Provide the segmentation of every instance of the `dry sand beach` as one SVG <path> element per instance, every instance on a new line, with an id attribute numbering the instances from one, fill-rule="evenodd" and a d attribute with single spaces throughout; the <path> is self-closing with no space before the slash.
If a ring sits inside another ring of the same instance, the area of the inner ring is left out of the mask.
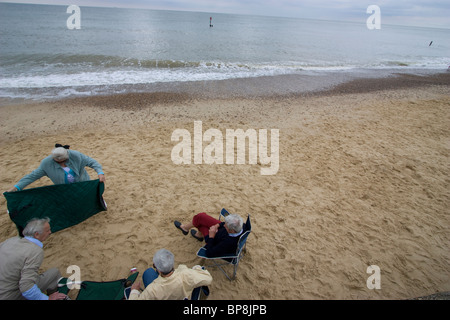
<path id="1" fill-rule="evenodd" d="M 140 93 L 114 96 L 82 98 L 50 102 L 3 103 L 0 109 L 0 188 L 5 191 L 26 174 L 35 169 L 56 143 L 68 144 L 102 163 L 107 181 L 104 195 L 108 209 L 71 228 L 53 234 L 44 245 L 45 255 L 43 269 L 58 265 L 63 275 L 69 265 L 79 265 L 83 280 L 106 281 L 127 277 L 131 267 L 137 267 L 141 273 L 152 264 L 152 255 L 162 247 L 175 253 L 176 263 L 191 266 L 204 263 L 194 254 L 201 244 L 189 235 L 184 237 L 173 225 L 174 220 L 185 221 L 201 211 L 217 216 L 222 207 L 245 217 L 251 215 L 253 231 L 247 242 L 247 253 L 241 264 L 235 281 L 229 282 L 219 270 L 212 269 L 211 299 L 407 299 L 450 291 L 449 211 L 450 199 L 450 72 L 431 77 L 406 76 L 384 79 L 369 79 L 350 82 L 325 91 L 297 95 L 219 98 L 180 93 Z M 279 171 L 273 175 L 260 175 L 261 164 L 251 165 L 207 164 L 175 165 L 171 159 L 171 152 L 176 143 L 170 140 L 173 130 L 180 128 L 193 132 L 194 121 L 202 121 L 203 129 L 279 129 Z M 1 198 L 0 241 L 16 235 L 16 229 L 6 212 L 6 200 Z M 367 289 L 369 265 L 378 265 L 381 272 L 381 289 Z M 28 188 L 51 184 L 50 180 L 43 178 Z"/>

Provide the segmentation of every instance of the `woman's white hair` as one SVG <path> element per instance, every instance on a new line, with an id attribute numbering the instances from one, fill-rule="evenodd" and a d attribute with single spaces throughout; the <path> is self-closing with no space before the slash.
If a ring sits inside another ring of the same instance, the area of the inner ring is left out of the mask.
<path id="1" fill-rule="evenodd" d="M 225 222 L 228 228 L 232 230 L 236 233 L 238 233 L 242 230 L 243 224 L 243 219 L 237 214 L 231 214 L 225 217 Z"/>
<path id="2" fill-rule="evenodd" d="M 62 147 L 58 147 L 54 149 L 53 148 L 52 155 L 53 159 L 57 161 L 61 161 L 69 159 L 68 150 Z"/>
<path id="3" fill-rule="evenodd" d="M 41 234 L 43 233 L 45 224 L 50 222 L 50 218 L 34 218 L 29 221 L 22 232 L 23 236 L 25 236 L 34 237 L 35 233 Z"/>
<path id="4" fill-rule="evenodd" d="M 156 269 L 160 271 L 161 273 L 166 274 L 170 273 L 173 270 L 174 266 L 174 256 L 171 252 L 166 249 L 160 249 L 160 250 L 156 252 L 153 258 L 153 263 Z"/>

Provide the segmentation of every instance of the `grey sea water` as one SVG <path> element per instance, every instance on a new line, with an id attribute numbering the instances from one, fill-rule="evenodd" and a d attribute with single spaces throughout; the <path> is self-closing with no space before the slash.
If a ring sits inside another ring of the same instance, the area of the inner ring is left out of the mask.
<path id="1" fill-rule="evenodd" d="M 80 29 L 69 29 L 66 23 L 71 14 L 66 12 L 67 6 L 60 6 L 0 3 L 0 97 L 35 99 L 42 99 L 139 91 L 168 91 L 182 84 L 253 78 L 263 83 L 267 77 L 290 76 L 297 87 L 307 90 L 353 77 L 381 75 L 396 72 L 427 73 L 444 72 L 450 63 L 450 43 L 449 30 L 442 29 L 384 25 L 378 30 L 367 29 L 365 8 L 361 8 L 361 23 L 209 13 L 109 8 L 81 7 Z M 260 90 L 284 90 L 270 85 Z"/>

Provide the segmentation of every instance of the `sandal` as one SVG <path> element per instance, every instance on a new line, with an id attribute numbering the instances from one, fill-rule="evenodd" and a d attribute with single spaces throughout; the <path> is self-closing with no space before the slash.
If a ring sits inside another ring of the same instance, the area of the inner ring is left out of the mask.
<path id="1" fill-rule="evenodd" d="M 191 235 L 199 241 L 204 241 L 202 240 L 205 238 L 201 237 L 196 236 L 197 232 L 198 231 L 192 230 L 191 231 Z"/>
<path id="2" fill-rule="evenodd" d="M 175 227 L 181 230 L 183 234 L 183 235 L 187 235 L 188 233 L 188 231 L 183 230 L 181 227 L 181 223 L 178 221 L 174 221 L 174 223 Z"/>

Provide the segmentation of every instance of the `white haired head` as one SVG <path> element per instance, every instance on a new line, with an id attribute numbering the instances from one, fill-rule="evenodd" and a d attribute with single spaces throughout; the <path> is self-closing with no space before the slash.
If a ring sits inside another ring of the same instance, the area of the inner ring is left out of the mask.
<path id="1" fill-rule="evenodd" d="M 241 231 L 243 227 L 243 219 L 237 214 L 231 214 L 225 217 L 225 223 L 227 227 L 227 228 L 236 233 L 242 232 Z"/>
<path id="2" fill-rule="evenodd" d="M 46 217 L 47 218 L 34 218 L 27 222 L 27 224 L 22 232 L 24 236 L 34 237 L 36 233 L 41 234 L 44 232 L 44 228 L 46 223 L 50 223 L 50 219 Z"/>
<path id="3" fill-rule="evenodd" d="M 171 252 L 166 249 L 160 249 L 160 250 L 156 252 L 153 258 L 153 262 L 154 266 L 157 270 L 163 274 L 168 274 L 173 271 L 174 265 L 174 256 Z"/>
<path id="4" fill-rule="evenodd" d="M 55 161 L 59 162 L 69 159 L 68 150 L 63 147 L 56 147 L 58 148 L 54 148 L 52 152 L 52 157 Z"/>

